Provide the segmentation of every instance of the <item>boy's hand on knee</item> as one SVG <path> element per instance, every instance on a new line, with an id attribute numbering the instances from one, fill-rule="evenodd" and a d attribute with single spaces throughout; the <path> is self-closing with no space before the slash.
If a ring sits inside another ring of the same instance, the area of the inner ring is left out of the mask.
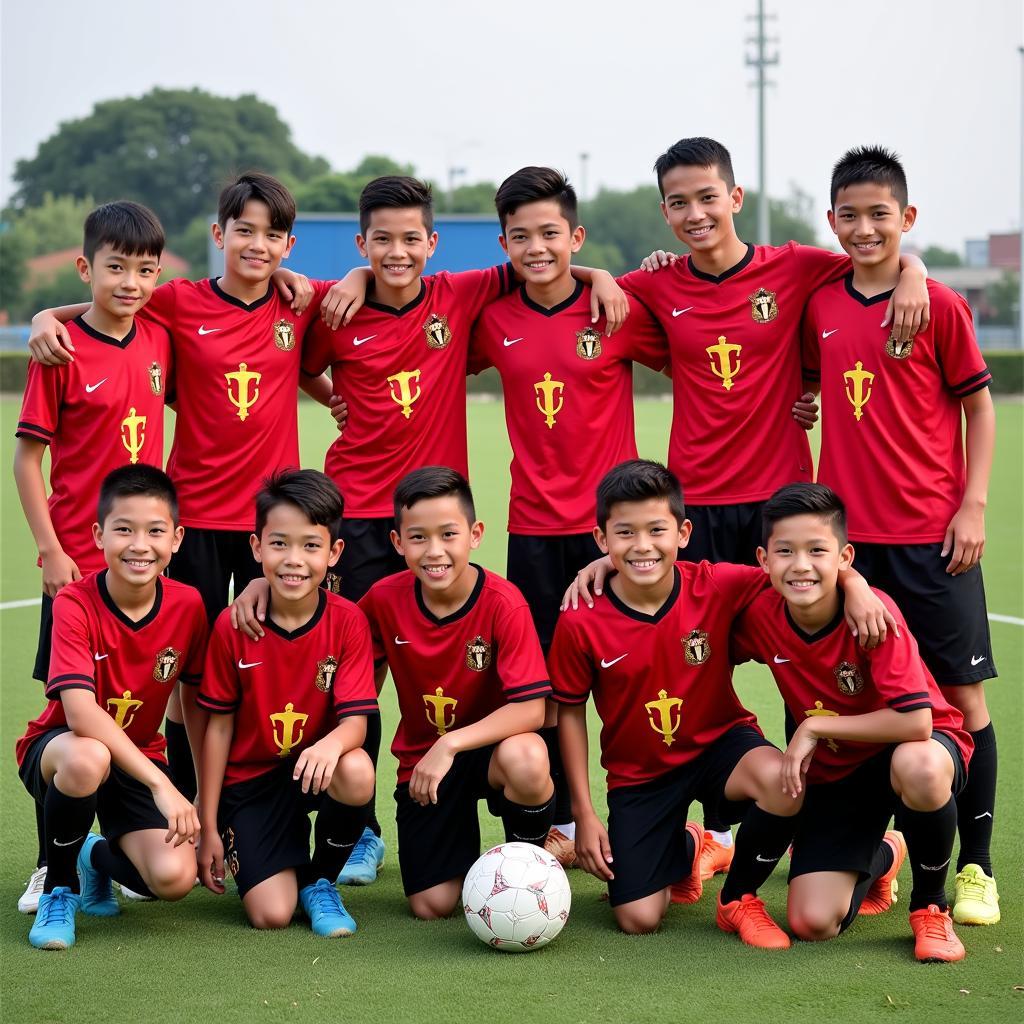
<path id="1" fill-rule="evenodd" d="M 613 860 L 608 833 L 595 814 L 584 817 L 577 816 L 575 842 L 578 862 L 582 868 L 602 881 L 614 880 L 614 874 L 610 866 Z"/>
<path id="2" fill-rule="evenodd" d="M 297 759 L 293 774 L 293 779 L 301 782 L 302 792 L 317 794 L 326 791 L 339 761 L 344 751 L 337 742 L 324 738 L 304 750 Z"/>
<path id="3" fill-rule="evenodd" d="M 261 623 L 265 621 L 270 589 L 268 581 L 263 578 L 252 580 L 230 606 L 231 627 L 241 631 L 252 640 L 258 640 L 265 635 Z"/>
<path id="4" fill-rule="evenodd" d="M 409 785 L 409 796 L 423 806 L 438 803 L 438 786 L 450 769 L 454 759 L 454 755 L 445 741 L 445 737 L 441 737 L 432 746 L 414 768 Z"/>
<path id="5" fill-rule="evenodd" d="M 223 894 L 225 890 L 224 883 L 225 870 L 224 859 L 224 849 L 222 840 L 214 825 L 208 825 L 203 831 L 197 854 L 200 880 L 205 887 L 217 894 Z"/>

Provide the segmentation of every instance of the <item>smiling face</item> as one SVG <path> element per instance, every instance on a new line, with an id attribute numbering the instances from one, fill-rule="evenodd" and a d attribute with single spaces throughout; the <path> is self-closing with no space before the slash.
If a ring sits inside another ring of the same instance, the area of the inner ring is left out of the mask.
<path id="1" fill-rule="evenodd" d="M 114 499 L 109 513 L 102 524 L 93 524 L 93 535 L 98 548 L 102 549 L 111 575 L 118 581 L 134 588 L 141 588 L 151 584 L 166 568 L 173 553 L 177 551 L 184 533 L 183 528 L 174 524 L 167 501 L 158 497 L 146 495 L 132 495 Z"/>
<path id="2" fill-rule="evenodd" d="M 680 526 L 666 498 L 652 498 L 647 500 L 618 502 L 612 505 L 603 531 L 599 528 L 595 529 L 595 538 L 598 544 L 610 557 L 615 568 L 625 582 L 639 592 L 665 585 L 671 586 L 672 571 L 680 547 L 686 547 L 692 526 L 687 519 Z"/>
<path id="3" fill-rule="evenodd" d="M 370 212 L 366 235 L 356 235 L 356 244 L 362 256 L 367 259 L 374 276 L 376 297 L 386 304 L 396 304 L 396 297 L 417 289 L 427 261 L 435 252 L 438 234 L 426 228 L 422 207 L 418 207 L 379 208 Z"/>
<path id="4" fill-rule="evenodd" d="M 898 267 L 901 235 L 912 227 L 916 219 L 916 208 L 909 205 L 902 209 L 889 186 L 870 182 L 863 182 L 840 189 L 836 194 L 835 207 L 828 214 L 828 220 L 842 247 L 854 263 L 855 268 L 869 269 L 885 266 Z"/>
<path id="5" fill-rule="evenodd" d="M 157 283 L 161 268 L 159 256 L 147 254 L 127 255 L 111 244 L 104 244 L 96 250 L 90 263 L 84 255 L 77 258 L 76 263 L 81 279 L 91 287 L 94 307 L 106 317 L 116 320 L 132 317 L 149 299 Z"/>
<path id="6" fill-rule="evenodd" d="M 742 209 L 743 191 L 740 186 L 729 187 L 715 166 L 708 167 L 680 165 L 667 170 L 660 181 L 663 193 L 661 209 L 666 221 L 677 238 L 696 254 L 710 252 L 717 248 L 738 241 L 732 217 Z"/>
<path id="7" fill-rule="evenodd" d="M 568 282 L 571 276 L 571 258 L 582 246 L 586 234 L 582 226 L 572 228 L 556 200 L 550 199 L 526 203 L 507 216 L 500 242 L 507 254 L 518 277 L 525 281 L 528 289 L 531 285 L 549 286 L 560 281 Z"/>
<path id="8" fill-rule="evenodd" d="M 287 230 L 272 226 L 270 207 L 259 199 L 249 199 L 237 218 L 229 218 L 223 227 L 218 224 L 213 225 L 212 231 L 215 244 L 224 251 L 225 277 L 251 286 L 266 282 L 289 254 L 296 240 Z"/>

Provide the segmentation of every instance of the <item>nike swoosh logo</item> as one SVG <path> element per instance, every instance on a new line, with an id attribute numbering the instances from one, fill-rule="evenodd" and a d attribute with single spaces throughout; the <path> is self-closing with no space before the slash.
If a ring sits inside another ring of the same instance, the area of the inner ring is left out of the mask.
<path id="1" fill-rule="evenodd" d="M 206 329 L 204 325 L 201 325 L 198 329 L 198 335 L 203 336 L 222 330 L 221 328 Z"/>
<path id="2" fill-rule="evenodd" d="M 756 861 L 763 863 L 770 863 L 772 864 L 777 863 L 780 857 L 772 858 L 765 858 L 758 854 L 755 858 Z"/>
<path id="3" fill-rule="evenodd" d="M 394 643 L 397 645 L 403 645 L 411 643 L 410 641 L 406 641 L 400 640 L 397 634 L 394 639 Z"/>
<path id="4" fill-rule="evenodd" d="M 980 820 L 986 817 L 992 818 L 992 812 L 983 812 L 983 813 L 974 817 L 974 820 Z"/>
<path id="5" fill-rule="evenodd" d="M 683 309 L 677 309 L 673 308 L 672 313 L 673 318 L 677 317 L 693 309 L 695 307 L 691 306 Z"/>
<path id="6" fill-rule="evenodd" d="M 347 844 L 337 843 L 327 838 L 327 844 L 332 847 L 337 848 L 344 848 L 354 846 L 354 844 Z"/>
<path id="7" fill-rule="evenodd" d="M 262 662 L 246 663 L 245 664 L 240 658 L 237 664 L 239 669 L 246 669 L 262 665 Z"/>
<path id="8" fill-rule="evenodd" d="M 777 664 L 789 663 L 791 659 L 785 658 L 780 657 L 779 655 L 775 655 L 773 661 Z"/>
<path id="9" fill-rule="evenodd" d="M 524 340 L 523 337 L 516 338 L 511 340 L 505 337 L 503 343 L 504 347 L 509 347 L 515 344 L 520 341 Z"/>
<path id="10" fill-rule="evenodd" d="M 838 331 L 840 329 L 833 329 L 828 331 L 824 330 L 822 332 L 822 338 L 826 339 Z"/>
<path id="11" fill-rule="evenodd" d="M 364 338 L 354 337 L 353 342 L 354 346 L 359 346 L 374 339 L 378 335 L 372 335 Z"/>
<path id="12" fill-rule="evenodd" d="M 53 845 L 60 847 L 68 847 L 82 841 L 85 837 L 84 836 L 75 838 L 67 842 L 61 842 L 55 839 L 53 841 Z"/>
<path id="13" fill-rule="evenodd" d="M 87 393 L 92 393 L 102 385 L 109 378 L 105 378 L 95 384 L 91 385 L 86 385 L 85 389 Z"/>
<path id="14" fill-rule="evenodd" d="M 937 866 L 932 866 L 921 864 L 918 865 L 922 870 L 929 871 L 938 871 L 947 868 L 952 858 L 947 858 L 947 861 Z"/>
<path id="15" fill-rule="evenodd" d="M 977 665 L 981 663 L 982 661 L 987 660 L 985 656 L 976 657 L 972 656 L 971 663 L 972 667 Z"/>
<path id="16" fill-rule="evenodd" d="M 100 654 L 96 653 L 94 656 L 94 660 L 98 662 L 98 661 L 103 660 L 109 657 L 109 654 Z"/>
<path id="17" fill-rule="evenodd" d="M 609 668 L 625 658 L 629 652 L 609 661 L 607 661 L 604 659 L 601 660 L 601 667 L 605 669 Z"/>

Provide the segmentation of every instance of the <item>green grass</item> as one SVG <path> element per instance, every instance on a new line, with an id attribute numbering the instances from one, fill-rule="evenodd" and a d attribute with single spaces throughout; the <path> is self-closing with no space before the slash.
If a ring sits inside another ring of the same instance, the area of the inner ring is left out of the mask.
<path id="1" fill-rule="evenodd" d="M 2 746 L 8 759 L 0 778 L 3 818 L 0 858 L 0 945 L 3 961 L 3 1019 L 10 1022 L 183 1020 L 233 1022 L 322 1020 L 393 1021 L 658 1021 L 678 1019 L 820 1021 L 1020 1019 L 1024 981 L 1024 866 L 1021 680 L 1024 628 L 993 622 L 992 630 L 1001 677 L 987 691 L 1001 742 L 1000 802 L 994 850 L 1002 897 L 1003 923 L 988 929 L 960 929 L 969 957 L 960 965 L 922 966 L 913 962 L 904 903 L 885 916 L 860 922 L 839 941 L 822 945 L 799 944 L 783 955 L 759 954 L 716 930 L 712 919 L 718 880 L 696 906 L 673 908 L 660 935 L 639 939 L 617 935 L 597 880 L 573 871 L 574 906 L 567 928 L 553 946 L 529 956 L 502 955 L 483 947 L 460 921 L 417 923 L 408 916 L 397 870 L 392 809 L 393 758 L 381 755 L 379 808 L 389 846 L 385 870 L 376 887 L 345 892 L 361 931 L 349 941 L 318 940 L 300 924 L 280 933 L 257 933 L 245 926 L 238 898 L 196 891 L 179 905 L 129 904 L 117 921 L 79 917 L 79 944 L 67 954 L 39 954 L 25 942 L 30 921 L 14 909 L 35 852 L 31 804 L 16 775 L 12 744 L 41 705 L 38 684 L 30 680 L 38 608 L 0 611 L 3 683 L 0 699 Z M 988 520 L 989 540 L 985 568 L 990 612 L 1024 618 L 1021 530 L 1022 405 L 1003 402 L 998 406 L 1000 441 Z M 509 451 L 499 403 L 474 403 L 470 410 L 471 461 L 481 518 L 488 524 L 480 559 L 499 572 L 504 566 Z M 8 476 L 0 504 L 0 602 L 36 597 L 39 585 L 32 544 Z M 775 741 L 781 740 L 781 703 L 764 669 L 748 666 L 738 676 L 740 693 Z M 671 407 L 665 402 L 638 404 L 639 445 L 645 455 L 664 458 Z M 303 462 L 319 468 L 332 429 L 319 409 L 302 404 Z M 17 402 L 0 401 L 0 459 L 9 466 Z M 770 908 L 782 919 L 785 899 L 783 871 L 762 890 Z M 498 824 L 485 817 L 485 842 L 500 840 Z M 391 695 L 384 700 L 386 731 L 396 720 Z M 601 775 L 594 765 L 595 794 L 601 795 Z"/>

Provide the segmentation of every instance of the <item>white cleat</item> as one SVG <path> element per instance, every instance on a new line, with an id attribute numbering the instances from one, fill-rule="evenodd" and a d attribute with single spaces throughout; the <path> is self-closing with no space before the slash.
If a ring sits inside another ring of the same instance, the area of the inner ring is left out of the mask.
<path id="1" fill-rule="evenodd" d="M 25 890 L 18 900 L 18 911 L 25 914 L 33 914 L 37 912 L 40 896 L 42 895 L 48 869 L 44 865 L 34 870 L 29 879 Z"/>

